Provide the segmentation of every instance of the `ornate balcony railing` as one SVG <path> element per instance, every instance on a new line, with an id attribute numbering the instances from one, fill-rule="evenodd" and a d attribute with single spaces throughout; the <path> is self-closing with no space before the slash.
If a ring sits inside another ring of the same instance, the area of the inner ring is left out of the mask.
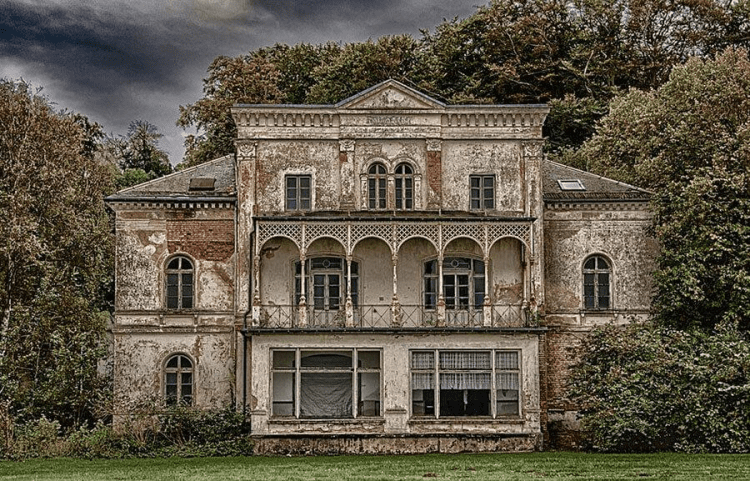
<path id="1" fill-rule="evenodd" d="M 346 310 L 343 305 L 337 310 L 326 310 L 316 309 L 312 306 L 301 307 L 290 305 L 260 305 L 259 324 L 252 326 L 255 329 L 397 329 L 488 328 L 520 328 L 539 327 L 537 319 L 520 305 L 494 305 L 480 308 L 456 309 L 445 308 L 444 321 L 438 314 L 438 309 L 427 309 L 422 306 L 381 304 L 353 306 L 351 318 L 347 319 Z M 491 318 L 485 320 L 485 313 Z"/>

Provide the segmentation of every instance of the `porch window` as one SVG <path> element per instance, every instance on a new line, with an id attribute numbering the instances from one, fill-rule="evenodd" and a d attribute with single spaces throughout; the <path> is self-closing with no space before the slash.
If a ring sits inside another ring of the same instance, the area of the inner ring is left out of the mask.
<path id="1" fill-rule="evenodd" d="M 520 375 L 519 362 L 520 352 L 512 350 L 478 351 L 429 351 L 411 351 L 412 417 L 457 417 L 486 416 L 490 417 L 515 416 L 520 415 L 520 400 L 519 391 Z"/>
<path id="2" fill-rule="evenodd" d="M 308 259 L 305 264 L 305 281 L 306 291 L 305 295 L 308 302 L 312 301 L 315 310 L 323 311 L 338 310 L 343 307 L 346 297 L 347 276 L 346 259 L 338 257 L 318 257 Z M 351 293 L 353 306 L 358 306 L 358 289 L 359 283 L 358 262 L 351 261 Z M 295 305 L 299 304 L 301 293 L 301 264 L 298 260 L 295 264 Z M 314 295 L 310 299 L 310 289 Z"/>
<path id="3" fill-rule="evenodd" d="M 379 163 L 375 163 L 368 169 L 368 205 L 370 210 L 382 209 L 386 209 L 387 190 L 386 185 L 386 180 L 387 180 L 385 167 Z"/>
<path id="4" fill-rule="evenodd" d="M 166 301 L 168 309 L 193 309 L 193 280 L 194 276 L 193 263 L 186 257 L 182 256 L 178 256 L 173 258 L 168 262 L 166 272 Z"/>
<path id="5" fill-rule="evenodd" d="M 395 208 L 401 210 L 413 210 L 413 200 L 414 196 L 413 189 L 414 184 L 413 171 L 412 167 L 405 163 L 397 165 L 395 172 Z"/>
<path id="6" fill-rule="evenodd" d="M 584 264 L 583 273 L 584 307 L 591 310 L 604 309 L 610 309 L 610 267 L 608 261 L 602 256 L 597 255 L 588 258 Z"/>
<path id="7" fill-rule="evenodd" d="M 485 266 L 482 260 L 468 258 L 446 257 L 443 261 L 443 294 L 447 309 L 460 310 L 478 309 L 482 307 L 485 295 Z M 438 277 L 437 260 L 425 261 L 423 274 L 424 288 L 424 304 L 426 309 L 436 309 L 438 286 Z"/>
<path id="8" fill-rule="evenodd" d="M 364 349 L 328 350 L 281 349 L 272 351 L 272 416 L 320 419 L 342 419 L 381 415 L 381 351 Z"/>

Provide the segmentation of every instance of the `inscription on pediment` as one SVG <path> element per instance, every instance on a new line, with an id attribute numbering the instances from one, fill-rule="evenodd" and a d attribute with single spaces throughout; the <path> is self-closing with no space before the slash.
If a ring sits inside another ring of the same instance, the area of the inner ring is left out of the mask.
<path id="1" fill-rule="evenodd" d="M 376 116 L 367 116 L 367 125 L 384 126 L 396 126 L 413 125 L 413 118 L 404 116 L 387 116 L 380 115 Z"/>

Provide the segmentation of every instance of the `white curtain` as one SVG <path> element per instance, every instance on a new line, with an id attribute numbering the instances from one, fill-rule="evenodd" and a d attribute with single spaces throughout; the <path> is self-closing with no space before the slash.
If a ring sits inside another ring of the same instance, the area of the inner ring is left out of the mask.
<path id="1" fill-rule="evenodd" d="M 443 351 L 439 353 L 440 355 L 440 369 L 452 370 L 457 369 L 491 369 L 491 360 L 489 352 L 463 352 Z"/>
<path id="2" fill-rule="evenodd" d="M 307 418 L 345 418 L 352 417 L 352 374 L 344 372 L 312 373 L 303 372 L 301 376 L 300 391 L 300 416 Z"/>
<path id="3" fill-rule="evenodd" d="M 466 389 L 471 390 L 487 390 L 491 389 L 491 378 L 489 372 L 479 372 L 475 373 L 440 373 L 440 388 L 446 390 L 462 390 Z"/>

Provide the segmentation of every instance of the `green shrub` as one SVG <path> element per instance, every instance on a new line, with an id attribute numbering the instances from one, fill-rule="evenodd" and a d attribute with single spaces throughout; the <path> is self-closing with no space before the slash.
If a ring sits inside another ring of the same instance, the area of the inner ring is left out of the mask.
<path id="1" fill-rule="evenodd" d="M 590 449 L 611 452 L 637 452 L 670 451 L 730 453 L 750 452 L 750 344 L 741 332 L 729 329 L 709 334 L 699 331 L 678 331 L 650 324 L 634 324 L 623 327 L 610 326 L 595 330 L 582 345 L 578 364 L 574 368 L 569 387 L 571 397 L 581 408 L 584 438 Z"/>
<path id="2" fill-rule="evenodd" d="M 164 457 L 177 456 L 186 457 L 251 455 L 253 444 L 250 438 L 249 423 L 245 422 L 242 414 L 230 409 L 215 411 L 203 411 L 185 407 L 175 407 L 153 414 L 146 414 L 123 429 L 116 430 L 100 421 L 90 428 L 83 426 L 66 434 L 62 430 L 58 421 L 50 421 L 43 417 L 38 420 L 15 425 L 10 440 L 1 446 L 0 458 L 17 459 L 64 456 L 81 458 Z"/>

